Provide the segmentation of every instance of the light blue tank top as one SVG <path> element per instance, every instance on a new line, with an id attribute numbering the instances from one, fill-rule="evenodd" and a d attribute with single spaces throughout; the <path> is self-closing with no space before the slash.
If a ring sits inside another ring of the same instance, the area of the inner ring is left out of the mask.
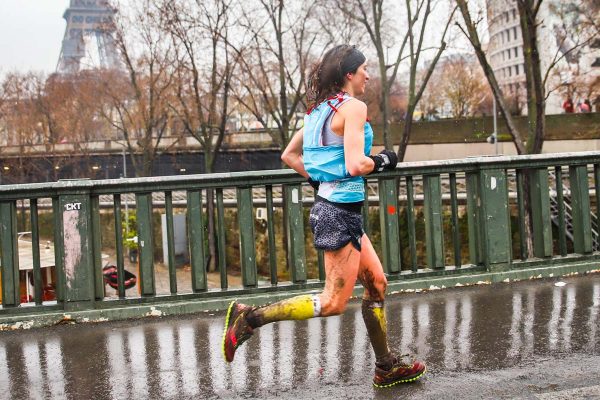
<path id="1" fill-rule="evenodd" d="M 343 140 L 336 140 L 335 135 L 331 130 L 330 123 L 334 112 L 343 104 L 352 98 L 348 95 L 340 93 L 336 96 L 326 100 L 314 108 L 304 117 L 303 154 L 304 166 L 312 180 L 321 182 L 318 193 L 319 196 L 332 202 L 345 203 L 359 202 L 364 200 L 364 180 L 361 176 L 353 177 L 346 170 L 343 144 Z M 364 147 L 365 155 L 370 155 L 373 139 L 373 131 L 371 125 L 367 122 L 364 127 L 365 146 Z"/>

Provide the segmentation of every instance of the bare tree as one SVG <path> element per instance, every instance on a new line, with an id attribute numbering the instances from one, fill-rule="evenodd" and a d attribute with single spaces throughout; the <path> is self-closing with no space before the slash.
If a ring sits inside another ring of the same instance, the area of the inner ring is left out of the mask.
<path id="1" fill-rule="evenodd" d="M 374 0 L 369 2 L 362 0 L 355 0 L 349 1 L 337 0 L 337 7 L 348 17 L 358 22 L 367 33 L 371 43 L 375 47 L 379 77 L 381 81 L 380 88 L 381 92 L 379 97 L 383 132 L 384 146 L 389 149 L 394 147 L 389 130 L 389 97 L 390 89 L 395 81 L 408 41 L 409 36 L 407 32 L 399 37 L 393 37 L 388 33 L 391 29 L 393 21 L 385 16 L 399 12 L 383 0 Z M 400 42 L 399 48 L 392 57 L 388 56 L 388 50 L 393 47 L 392 42 Z"/>
<path id="2" fill-rule="evenodd" d="M 236 65 L 235 57 L 230 54 L 231 48 L 227 45 L 231 22 L 231 0 L 189 0 L 161 1 L 157 2 L 162 12 L 163 28 L 172 39 L 176 55 L 176 78 L 174 83 L 176 93 L 170 106 L 186 133 L 198 140 L 203 150 L 205 172 L 213 172 L 216 158 L 221 149 L 230 111 L 231 82 Z M 212 190 L 207 190 L 208 240 L 211 263 L 209 269 L 214 270 L 219 263 L 216 248 L 214 204 L 214 194 Z"/>
<path id="3" fill-rule="evenodd" d="M 597 54 L 592 47 L 600 40 L 600 4 L 596 1 L 585 0 L 576 2 L 552 2 L 548 5 L 551 14 L 557 17 L 550 27 L 546 22 L 547 30 L 551 28 L 556 37 L 556 50 L 547 66 L 544 78 L 544 86 L 546 90 L 546 98 L 557 89 L 564 97 L 583 98 L 591 98 L 600 95 L 600 76 L 594 72 L 594 62 L 598 62 Z"/>
<path id="4" fill-rule="evenodd" d="M 573 43 L 569 43 L 563 38 L 558 45 L 558 49 L 546 67 L 543 71 L 539 48 L 539 37 L 540 29 L 547 29 L 540 20 L 539 13 L 543 3 L 543 0 L 516 0 L 516 5 L 519 13 L 521 34 L 523 42 L 523 52 L 526 82 L 527 111 L 529 123 L 527 133 L 519 132 L 515 126 L 510 111 L 510 106 L 503 95 L 496 78 L 483 50 L 477 29 L 482 20 L 481 13 L 477 20 L 473 20 L 471 13 L 465 0 L 456 0 L 463 17 L 464 25 L 459 26 L 472 45 L 489 83 L 501 113 L 507 124 L 507 127 L 519 154 L 531 154 L 540 153 L 543 145 L 545 129 L 545 114 L 546 100 L 551 90 L 547 90 L 548 80 L 554 70 L 562 59 L 566 58 L 588 43 L 590 39 L 578 39 Z"/>
<path id="5" fill-rule="evenodd" d="M 426 73 L 417 87 L 417 68 L 425 51 L 430 49 L 424 45 L 425 41 L 426 30 L 432 10 L 437 2 L 430 0 L 405 0 L 406 31 L 395 38 L 385 33 L 391 30 L 393 21 L 384 17 L 393 13 L 390 6 L 383 0 L 374 0 L 370 2 L 363 0 L 342 1 L 338 0 L 337 6 L 343 13 L 359 22 L 367 33 L 374 47 L 377 55 L 379 75 L 382 82 L 380 99 L 381 103 L 384 144 L 386 148 L 392 148 L 393 145 L 389 130 L 389 118 L 390 114 L 389 99 L 390 90 L 396 79 L 401 63 L 406 57 L 409 61 L 408 96 L 404 129 L 398 151 L 399 159 L 403 160 L 409 140 L 412 127 L 413 115 L 439 58 L 446 47 L 445 39 L 448 29 L 453 18 L 454 10 L 452 10 L 443 30 L 440 43 Z M 397 48 L 392 57 L 388 57 L 388 48 Z"/>
<path id="6" fill-rule="evenodd" d="M 125 71 L 106 71 L 103 88 L 104 94 L 108 100 L 101 109 L 101 113 L 112 126 L 124 139 L 137 176 L 151 176 L 154 161 L 158 154 L 159 145 L 169 126 L 170 114 L 168 106 L 172 92 L 174 75 L 172 65 L 173 50 L 171 41 L 159 28 L 159 12 L 151 0 L 144 0 L 139 2 L 129 3 L 130 7 L 118 7 L 121 11 L 115 21 L 116 28 L 115 43 L 121 56 Z"/>
<path id="7" fill-rule="evenodd" d="M 403 134 L 401 140 L 398 150 L 398 154 L 399 160 L 403 160 L 407 149 L 411 133 L 414 113 L 439 59 L 446 47 L 446 35 L 450 25 L 453 20 L 456 7 L 452 9 L 444 27 L 441 37 L 439 46 L 436 50 L 435 54 L 426 71 L 419 85 L 417 87 L 417 69 L 420 58 L 425 50 L 424 45 L 425 34 L 433 7 L 432 1 L 428 0 L 421 1 L 417 1 L 414 8 L 411 5 L 412 1 L 406 0 L 407 16 L 407 33 L 409 40 L 409 54 L 410 66 L 407 109 Z M 420 19 L 420 26 L 417 25 Z"/>
<path id="8" fill-rule="evenodd" d="M 456 0 L 458 6 L 463 18 L 463 24 L 456 23 L 471 44 L 491 89 L 499 109 L 499 112 L 506 122 L 507 128 L 511 136 L 519 154 L 526 154 L 525 140 L 522 135 L 518 130 L 511 115 L 509 105 L 505 100 L 502 92 L 493 70 L 488 60 L 482 44 L 478 30 L 484 18 L 481 12 L 477 14 L 477 19 L 473 19 L 466 0 Z"/>
<path id="9" fill-rule="evenodd" d="M 163 30 L 172 37 L 174 50 L 176 54 L 175 91 L 174 101 L 170 106 L 186 133 L 198 140 L 204 151 L 204 164 L 206 172 L 213 172 L 216 155 L 220 150 L 225 133 L 230 109 L 231 82 L 235 68 L 235 59 L 230 55 L 231 49 L 226 43 L 229 36 L 231 7 L 232 0 L 215 0 L 209 1 L 189 0 L 165 1 L 159 0 L 163 21 Z"/>
<path id="10" fill-rule="evenodd" d="M 327 0 L 317 0 L 317 7 L 315 11 L 315 17 L 318 21 L 320 31 L 325 34 L 320 36 L 320 42 L 324 48 L 337 44 L 348 44 L 355 45 L 360 48 L 366 47 L 370 43 L 370 39 L 364 33 L 364 28 L 360 22 L 352 15 L 340 11 L 338 2 Z"/>
<path id="11" fill-rule="evenodd" d="M 312 15 L 316 4 L 309 2 L 286 2 L 282 0 L 259 0 L 252 3 L 240 2 L 238 6 L 241 11 L 239 19 L 240 26 L 246 33 L 248 43 L 235 43 L 232 39 L 228 42 L 240 63 L 241 73 L 235 82 L 236 92 L 236 101 L 245 107 L 267 131 L 282 149 L 286 146 L 300 121 L 298 114 L 306 109 L 305 98 L 305 87 L 307 68 L 311 60 L 317 38 L 316 28 L 311 30 L 310 26 L 317 26 Z"/>
<path id="12" fill-rule="evenodd" d="M 455 118 L 462 118 L 476 115 L 481 105 L 490 95 L 484 76 L 477 61 L 466 56 L 456 54 L 440 60 L 437 68 L 431 78 L 431 82 L 426 89 L 423 95 L 423 104 L 430 107 L 421 110 L 430 115 L 438 113 L 445 107 L 449 110 L 450 115 Z"/>
<path id="13" fill-rule="evenodd" d="M 526 80 L 528 112 L 528 137 L 526 143 L 526 151 L 530 154 L 536 154 L 541 152 L 544 137 L 545 127 L 545 107 L 546 97 L 545 93 L 544 80 L 542 76 L 540 55 L 538 49 L 538 27 L 540 22 L 538 19 L 539 10 L 543 0 L 516 0 L 518 10 L 520 18 L 520 23 L 523 41 L 523 52 Z"/>
<path id="14" fill-rule="evenodd" d="M 14 183 L 25 183 L 25 177 L 31 173 L 30 168 L 31 164 L 24 162 L 24 158 L 30 147 L 39 144 L 45 143 L 47 131 L 43 124 L 43 119 L 39 112 L 38 103 L 38 97 L 41 93 L 44 80 L 44 76 L 31 73 L 22 74 L 16 73 L 9 73 L 2 82 L 2 90 L 5 101 L 2 114 L 3 114 L 2 123 L 7 134 L 6 139 L 6 145 L 15 146 L 19 149 L 16 157 L 11 160 L 5 159 L 4 163 L 5 170 L 1 172 L 5 175 L 3 182 L 10 181 Z"/>
<path id="15" fill-rule="evenodd" d="M 577 16 L 577 21 L 581 30 L 585 30 L 596 37 L 596 38 L 600 36 L 600 3 L 596 0 L 580 0 L 575 2 L 570 2 L 566 4 L 559 3 L 562 6 L 567 6 L 570 8 L 569 12 Z"/>
<path id="16" fill-rule="evenodd" d="M 75 80 L 63 80 L 55 75 L 48 77 L 30 72 L 23 74 L 8 74 L 2 83 L 2 90 L 5 101 L 2 119 L 2 124 L 6 134 L 6 145 L 18 147 L 19 151 L 16 159 L 11 162 L 12 166 L 17 173 L 11 172 L 15 181 L 20 182 L 43 179 L 57 179 L 62 176 L 64 169 L 70 169 L 76 165 L 76 159 L 71 157 L 62 157 L 55 147 L 61 143 L 77 141 L 87 118 L 86 111 L 90 111 L 90 106 L 81 101 Z M 30 153 L 35 145 L 38 155 L 37 162 L 25 162 L 26 153 Z M 45 146 L 45 152 L 40 152 L 39 146 Z"/>

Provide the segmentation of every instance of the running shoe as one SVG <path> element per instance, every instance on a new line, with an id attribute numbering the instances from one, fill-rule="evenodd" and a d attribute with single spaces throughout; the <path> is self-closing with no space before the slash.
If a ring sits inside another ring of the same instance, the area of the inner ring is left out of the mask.
<path id="1" fill-rule="evenodd" d="M 376 366 L 375 370 L 375 374 L 373 382 L 374 387 L 385 388 L 393 386 L 397 384 L 414 382 L 423 376 L 426 371 L 426 367 L 424 363 L 419 361 L 413 360 L 407 355 L 403 355 L 399 356 L 395 356 L 393 361 L 392 366 L 388 371 Z"/>
<path id="2" fill-rule="evenodd" d="M 236 349 L 243 343 L 253 335 L 253 329 L 247 322 L 246 317 L 249 312 L 253 310 L 253 307 L 238 303 L 236 301 L 232 301 L 229 306 L 226 317 L 222 343 L 223 354 L 226 361 L 231 362 L 233 361 Z"/>

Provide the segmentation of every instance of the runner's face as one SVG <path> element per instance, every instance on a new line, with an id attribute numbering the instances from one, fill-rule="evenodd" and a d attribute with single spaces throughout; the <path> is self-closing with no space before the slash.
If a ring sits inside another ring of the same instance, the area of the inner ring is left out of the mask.
<path id="1" fill-rule="evenodd" d="M 366 88 L 366 84 L 370 77 L 367 71 L 367 62 L 365 61 L 362 65 L 358 67 L 357 71 L 353 74 L 349 74 L 349 79 L 351 82 L 354 93 L 354 95 L 361 95 L 365 93 Z"/>

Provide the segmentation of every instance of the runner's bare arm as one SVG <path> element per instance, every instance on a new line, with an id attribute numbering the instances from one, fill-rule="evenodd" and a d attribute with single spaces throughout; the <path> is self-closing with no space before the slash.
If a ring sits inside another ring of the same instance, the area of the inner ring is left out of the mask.
<path id="1" fill-rule="evenodd" d="M 364 127 L 367 117 L 367 106 L 362 102 L 353 98 L 339 110 L 344 118 L 344 148 L 346 168 L 351 176 L 361 176 L 372 172 L 375 164 L 372 159 L 364 155 Z"/>
<path id="2" fill-rule="evenodd" d="M 303 129 L 299 129 L 294 135 L 285 149 L 281 156 L 281 159 L 284 163 L 304 177 L 308 178 L 309 176 L 304 167 L 303 159 L 302 155 L 303 141 Z"/>

